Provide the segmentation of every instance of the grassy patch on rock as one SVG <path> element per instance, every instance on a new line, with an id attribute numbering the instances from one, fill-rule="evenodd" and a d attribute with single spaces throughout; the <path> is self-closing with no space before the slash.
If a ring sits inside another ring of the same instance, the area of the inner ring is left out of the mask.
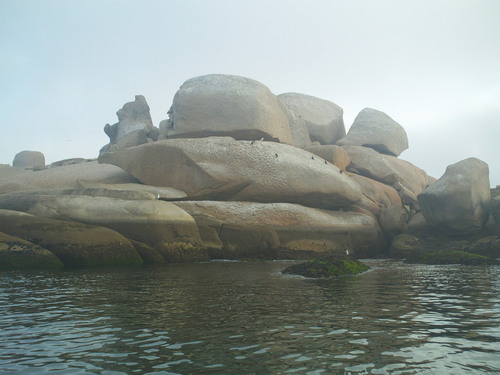
<path id="1" fill-rule="evenodd" d="M 358 274 L 368 270 L 370 267 L 360 261 L 346 257 L 340 257 L 337 255 L 333 255 L 311 260 L 306 262 L 290 266 L 283 270 L 282 273 L 299 275 L 312 278 L 334 278 L 338 277 Z"/>
<path id="2" fill-rule="evenodd" d="M 434 265 L 453 264 L 472 265 L 495 264 L 499 264 L 496 259 L 484 256 L 463 251 L 449 250 L 438 250 L 434 251 L 420 251 L 412 253 L 409 255 L 405 262 L 408 263 L 414 263 Z"/>

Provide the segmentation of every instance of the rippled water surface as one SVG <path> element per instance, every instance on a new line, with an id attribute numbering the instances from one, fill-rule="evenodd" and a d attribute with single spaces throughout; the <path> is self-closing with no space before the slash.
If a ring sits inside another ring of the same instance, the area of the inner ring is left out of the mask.
<path id="1" fill-rule="evenodd" d="M 60 271 L 54 272 L 0 272 L 0 373 L 9 374 L 368 374 L 467 374 L 500 372 L 500 267 L 444 266 L 419 266 L 390 261 L 368 261 L 374 269 L 359 276 L 337 280 L 315 280 L 280 275 L 280 271 L 291 263 L 283 262 L 216 262 L 139 268 Z"/>

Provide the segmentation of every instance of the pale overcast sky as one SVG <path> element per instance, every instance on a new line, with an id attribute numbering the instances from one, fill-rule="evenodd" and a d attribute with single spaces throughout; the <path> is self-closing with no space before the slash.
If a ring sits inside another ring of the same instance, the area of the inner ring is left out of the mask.
<path id="1" fill-rule="evenodd" d="M 400 156 L 439 178 L 448 165 L 472 156 L 489 163 L 491 186 L 500 183 L 500 0 L 209 0 L 0 0 L 0 163 L 11 164 L 16 153 L 23 150 L 43 151 L 48 163 L 72 157 L 94 158 L 108 139 L 103 130 L 104 124 L 117 122 L 115 112 L 139 93 L 147 98 L 155 126 L 164 119 L 177 89 L 188 78 L 211 73 L 233 74 L 252 78 L 268 86 L 273 93 L 299 92 L 330 100 L 343 108 L 346 130 L 360 110 L 369 107 L 384 111 L 406 129 L 411 147 Z"/>

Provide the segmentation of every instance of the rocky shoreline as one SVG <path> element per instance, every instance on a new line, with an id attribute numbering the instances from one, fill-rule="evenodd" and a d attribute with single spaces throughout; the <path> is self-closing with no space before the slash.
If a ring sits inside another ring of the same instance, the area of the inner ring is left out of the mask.
<path id="1" fill-rule="evenodd" d="M 490 190 L 488 164 L 472 157 L 450 165 L 439 180 L 428 176 L 425 171 L 398 157 L 409 145 L 404 128 L 383 112 L 368 108 L 361 111 L 346 134 L 341 107 L 329 101 L 298 93 L 274 94 L 261 83 L 240 76 L 208 75 L 187 80 L 175 95 L 167 118 L 154 127 L 145 97 L 138 96 L 117 112 L 119 122 L 103 127 L 110 140 L 93 160 L 74 158 L 46 165 L 43 152 L 23 151 L 16 155 L 12 166 L 0 166 L 0 269 L 63 267 L 203 261 L 214 259 L 308 259 L 348 252 L 355 258 L 390 256 L 407 259 L 424 250 L 453 250 L 469 252 L 493 258 L 500 257 L 500 203 L 499 188 Z"/>

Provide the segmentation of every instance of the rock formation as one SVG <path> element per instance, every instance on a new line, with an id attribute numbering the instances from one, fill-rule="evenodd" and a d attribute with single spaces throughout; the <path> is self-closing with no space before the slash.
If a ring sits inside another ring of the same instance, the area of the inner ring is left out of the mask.
<path id="1" fill-rule="evenodd" d="M 292 144 L 292 139 L 287 112 L 276 97 L 267 87 L 256 81 L 247 78 L 236 76 L 213 74 L 190 79 L 183 84 L 175 95 L 171 109 L 167 132 L 167 137 L 188 137 L 229 136 L 241 140 L 252 140 L 259 139 L 279 141 L 283 143 Z"/>
<path id="2" fill-rule="evenodd" d="M 452 165 L 448 166 L 443 176 L 433 183 L 418 196 L 422 212 L 426 220 L 432 225 L 463 234 L 477 232 L 481 230 L 488 219 L 491 199 L 488 165 L 476 158 L 469 158 Z"/>
<path id="3" fill-rule="evenodd" d="M 362 110 L 346 136 L 342 118 L 342 109 L 332 102 L 303 94 L 289 93 L 276 96 L 264 85 L 242 76 L 210 75 L 187 80 L 176 93 L 169 111 L 170 118 L 161 122 L 159 129 L 153 127 L 147 103 L 141 95 L 118 111 L 119 123 L 104 127 L 111 142 L 101 150 L 98 161 L 75 158 L 53 163 L 48 168 L 32 154 L 18 154 L 15 164 L 20 167 L 0 166 L 0 268 L 76 266 L 202 261 L 218 258 L 239 259 L 298 259 L 334 256 L 373 257 L 389 254 L 395 257 L 411 257 L 425 249 L 453 251 L 453 259 L 465 259 L 463 251 L 491 257 L 500 257 L 500 194 L 490 195 L 487 164 L 472 158 L 450 166 L 438 181 L 421 169 L 397 156 L 409 146 L 404 129 L 383 112 L 371 109 Z"/>
<path id="4" fill-rule="evenodd" d="M 345 129 L 343 121 L 343 111 L 341 107 L 329 101 L 308 95 L 297 93 L 286 93 L 278 95 L 278 97 L 288 110 L 305 121 L 311 141 L 316 141 L 322 144 L 333 144 L 337 141 L 345 136 Z"/>
<path id="5" fill-rule="evenodd" d="M 119 122 L 112 125 L 107 124 L 104 128 L 105 133 L 109 136 L 110 140 L 109 144 L 104 146 L 100 152 L 106 152 L 115 151 L 120 149 L 134 146 L 145 143 L 149 141 L 157 141 L 159 134 L 159 129 L 154 127 L 150 114 L 150 109 L 143 95 L 135 95 L 135 101 L 126 103 L 121 109 L 116 112 Z"/>
<path id="6" fill-rule="evenodd" d="M 217 199 L 262 202 L 277 202 L 296 203 L 311 207 L 328 208 L 347 207 L 361 198 L 359 187 L 349 178 L 341 173 L 337 167 L 308 152 L 288 145 L 263 141 L 237 141 L 228 137 L 212 137 L 208 138 L 188 138 L 164 140 L 110 153 L 102 154 L 99 158 L 99 162 L 113 164 L 120 167 L 146 185 L 168 186 L 184 190 L 189 198 Z"/>
<path id="7" fill-rule="evenodd" d="M 39 170 L 45 168 L 45 158 L 44 154 L 38 151 L 22 151 L 15 155 L 12 166 L 20 168 L 27 169 Z"/>
<path id="8" fill-rule="evenodd" d="M 408 148 L 408 141 L 406 133 L 403 127 L 383 112 L 369 108 L 365 108 L 356 117 L 347 135 L 338 142 L 339 145 L 352 145 L 369 147 L 381 153 L 395 156 L 399 156 L 402 152 Z"/>

